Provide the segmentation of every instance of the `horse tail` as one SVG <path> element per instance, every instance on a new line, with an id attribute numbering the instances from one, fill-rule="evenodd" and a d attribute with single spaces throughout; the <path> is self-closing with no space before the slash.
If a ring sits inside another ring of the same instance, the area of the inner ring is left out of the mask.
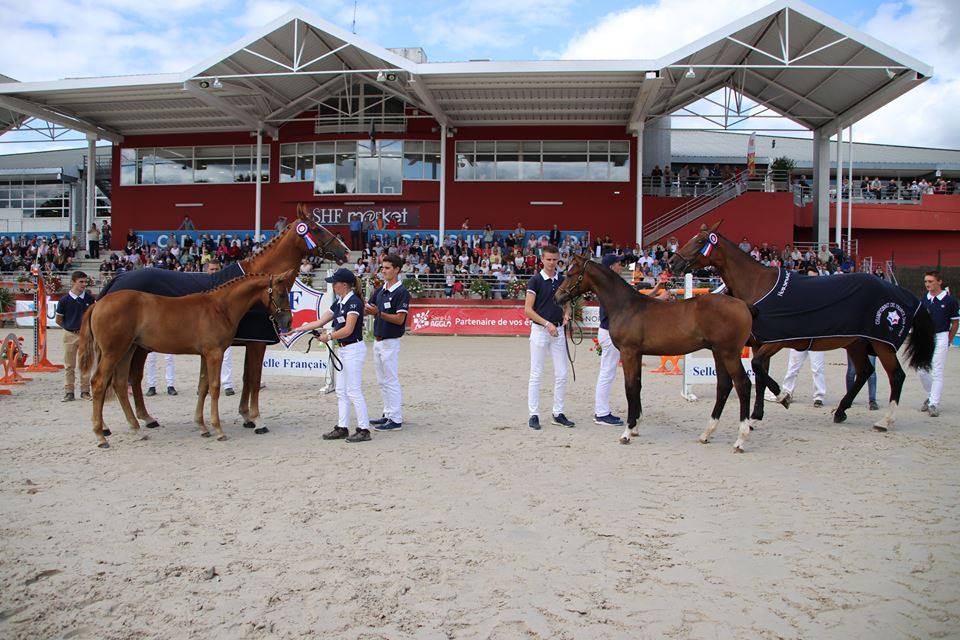
<path id="1" fill-rule="evenodd" d="M 935 328 L 931 317 L 925 306 L 921 305 L 914 316 L 912 331 L 908 339 L 906 350 L 909 366 L 915 370 L 930 370 L 935 346 Z"/>
<path id="2" fill-rule="evenodd" d="M 92 306 L 83 313 L 79 334 L 78 357 L 80 370 L 83 374 L 87 374 L 91 369 L 93 365 L 95 344 L 92 327 L 91 319 L 93 308 Z"/>

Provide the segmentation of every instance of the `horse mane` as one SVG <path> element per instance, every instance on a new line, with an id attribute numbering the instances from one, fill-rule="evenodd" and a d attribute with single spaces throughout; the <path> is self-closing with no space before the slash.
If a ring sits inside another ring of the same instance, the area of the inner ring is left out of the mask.
<path id="1" fill-rule="evenodd" d="M 284 227 L 284 229 L 275 236 L 267 241 L 267 242 L 261 245 L 261 252 L 265 251 L 272 245 L 276 243 L 287 234 L 295 224 L 295 222 L 291 222 Z"/>
<path id="2" fill-rule="evenodd" d="M 239 283 L 239 281 L 245 280 L 257 277 L 274 276 L 277 274 L 255 273 L 248 273 L 229 280 L 213 288 L 203 292 L 204 293 L 211 293 L 230 287 L 234 286 Z"/>

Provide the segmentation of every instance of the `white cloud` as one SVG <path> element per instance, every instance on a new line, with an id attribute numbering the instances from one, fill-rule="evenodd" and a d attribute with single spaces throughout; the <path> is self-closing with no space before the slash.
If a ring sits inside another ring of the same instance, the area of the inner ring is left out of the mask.
<path id="1" fill-rule="evenodd" d="M 960 102 L 960 12 L 954 0 L 905 0 L 882 4 L 860 24 L 854 26 L 935 68 L 934 78 L 866 118 L 853 127 L 857 141 L 922 146 L 960 148 L 960 122 L 955 115 Z M 730 16 L 730 20 L 768 4 L 767 0 L 687 0 L 679 3 L 672 0 L 657 1 L 607 15 L 595 25 L 570 40 L 560 55 L 566 59 L 647 59 L 658 58 L 722 26 L 716 16 Z M 746 125 L 762 128 L 796 127 L 792 122 L 777 119 Z M 708 126 L 704 121 L 674 119 L 674 126 Z M 710 108 L 701 102 L 694 106 L 702 113 Z"/>

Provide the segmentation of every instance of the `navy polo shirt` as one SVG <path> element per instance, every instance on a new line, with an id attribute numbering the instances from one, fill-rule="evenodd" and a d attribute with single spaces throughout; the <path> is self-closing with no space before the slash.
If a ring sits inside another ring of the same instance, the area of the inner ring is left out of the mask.
<path id="1" fill-rule="evenodd" d="M 555 302 L 555 294 L 565 278 L 558 273 L 552 279 L 547 277 L 542 269 L 528 281 L 527 291 L 534 293 L 536 297 L 533 306 L 534 311 L 542 317 L 556 326 L 561 326 L 563 319 L 563 308 Z"/>
<path id="2" fill-rule="evenodd" d="M 333 314 L 333 321 L 332 325 L 335 331 L 336 331 L 346 326 L 347 317 L 352 314 L 356 314 L 358 317 L 354 327 L 353 333 L 345 338 L 341 338 L 338 342 L 342 346 L 360 341 L 362 338 L 364 309 L 361 300 L 351 291 L 342 299 L 335 300 L 331 307 L 331 311 Z"/>
<path id="3" fill-rule="evenodd" d="M 64 316 L 63 325 L 64 329 L 73 332 L 78 332 L 80 329 L 82 317 L 86 309 L 96 301 L 94 297 L 89 291 L 85 291 L 81 297 L 74 298 L 69 292 L 58 301 L 56 308 L 56 314 Z"/>
<path id="4" fill-rule="evenodd" d="M 604 308 L 601 304 L 599 307 L 599 315 L 600 321 L 599 328 L 609 330 L 609 318 Z"/>
<path id="5" fill-rule="evenodd" d="M 960 318 L 960 307 L 956 298 L 950 295 L 946 291 L 942 291 L 937 297 L 932 297 L 929 293 L 924 296 L 924 303 L 933 320 L 934 327 L 937 333 L 949 331 L 951 322 L 956 319 Z"/>
<path id="6" fill-rule="evenodd" d="M 375 306 L 383 313 L 393 314 L 398 313 L 407 313 L 409 309 L 410 294 L 398 279 L 392 288 L 384 286 L 377 289 L 370 296 L 369 303 Z M 405 323 L 399 325 L 391 323 L 379 316 L 374 319 L 374 333 L 375 337 L 387 339 L 403 337 L 405 330 Z"/>

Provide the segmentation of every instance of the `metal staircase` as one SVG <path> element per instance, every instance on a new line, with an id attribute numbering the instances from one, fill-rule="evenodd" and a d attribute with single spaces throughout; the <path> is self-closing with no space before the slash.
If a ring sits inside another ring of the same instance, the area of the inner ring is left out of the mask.
<path id="1" fill-rule="evenodd" d="M 734 177 L 719 183 L 703 193 L 685 202 L 680 206 L 664 214 L 644 227 L 643 232 L 644 245 L 656 242 L 729 201 L 745 193 L 747 189 L 746 183 Z"/>

